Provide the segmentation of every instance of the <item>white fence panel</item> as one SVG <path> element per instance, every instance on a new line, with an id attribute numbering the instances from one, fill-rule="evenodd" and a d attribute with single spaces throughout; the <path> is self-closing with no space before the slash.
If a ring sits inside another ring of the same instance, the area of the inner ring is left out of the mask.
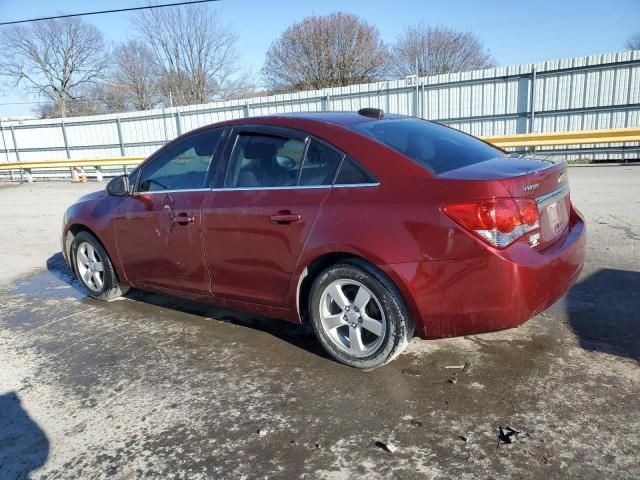
<path id="1" fill-rule="evenodd" d="M 329 110 L 338 111 L 355 111 L 364 107 L 376 107 L 390 113 L 419 116 L 441 122 L 475 135 L 488 136 L 521 133 L 635 127 L 640 126 L 640 50 L 559 60 L 419 78 L 416 85 L 402 80 L 391 80 L 365 84 L 180 107 L 88 117 L 1 123 L 0 161 L 39 160 L 68 158 L 90 158 L 124 155 L 147 155 L 178 135 L 205 125 L 250 116 Z M 567 152 L 568 158 L 586 156 L 596 159 L 639 158 L 640 148 L 636 144 L 539 149 L 546 152 Z"/>

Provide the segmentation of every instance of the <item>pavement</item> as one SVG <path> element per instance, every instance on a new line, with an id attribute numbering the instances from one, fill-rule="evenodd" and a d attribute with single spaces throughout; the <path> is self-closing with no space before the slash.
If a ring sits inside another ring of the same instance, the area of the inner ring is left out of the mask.
<path id="1" fill-rule="evenodd" d="M 307 330 L 283 322 L 133 290 L 124 300 L 103 303 L 85 297 L 60 255 L 59 234 L 63 210 L 77 197 L 102 186 L 56 183 L 0 186 L 0 479 L 131 478 L 195 479 L 206 478 L 358 479 L 487 478 L 640 478 L 640 167 L 617 166 L 569 170 L 573 200 L 588 220 L 588 259 L 581 277 L 566 297 L 519 328 L 497 333 L 433 341 L 413 340 L 404 354 L 389 365 L 369 373 L 332 362 Z M 522 433 L 510 436 L 511 444 L 499 443 L 498 430 L 502 425 Z"/>

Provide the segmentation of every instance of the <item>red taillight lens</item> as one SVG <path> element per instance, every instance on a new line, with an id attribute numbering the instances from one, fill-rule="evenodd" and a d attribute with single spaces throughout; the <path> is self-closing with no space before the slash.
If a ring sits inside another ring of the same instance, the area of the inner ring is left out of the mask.
<path id="1" fill-rule="evenodd" d="M 446 205 L 442 209 L 448 216 L 465 228 L 489 243 L 499 248 L 503 248 L 509 245 L 526 233 L 539 228 L 539 214 L 536 202 L 531 199 L 492 198 L 469 202 Z"/>
<path id="2" fill-rule="evenodd" d="M 534 200 L 530 199 L 516 199 L 515 202 L 518 207 L 521 218 L 524 224 L 529 225 L 527 226 L 532 227 L 539 222 L 539 213 L 538 209 L 537 204 Z"/>

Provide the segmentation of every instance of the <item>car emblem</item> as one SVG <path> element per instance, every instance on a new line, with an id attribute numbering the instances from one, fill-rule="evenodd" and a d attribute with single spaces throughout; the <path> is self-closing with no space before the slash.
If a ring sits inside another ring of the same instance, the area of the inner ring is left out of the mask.
<path id="1" fill-rule="evenodd" d="M 560 183 L 564 183 L 567 179 L 567 175 L 566 171 L 563 171 L 558 177 L 557 182 Z"/>
<path id="2" fill-rule="evenodd" d="M 539 188 L 539 185 L 540 184 L 537 183 L 533 184 L 527 185 L 523 187 L 524 192 L 530 192 L 535 190 Z"/>

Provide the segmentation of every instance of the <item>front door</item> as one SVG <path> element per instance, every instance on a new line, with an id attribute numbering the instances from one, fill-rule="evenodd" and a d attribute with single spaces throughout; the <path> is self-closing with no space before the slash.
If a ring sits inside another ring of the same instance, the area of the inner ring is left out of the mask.
<path id="1" fill-rule="evenodd" d="M 224 188 L 216 189 L 203 205 L 203 224 L 206 255 L 213 278 L 213 293 L 224 297 L 276 306 L 285 306 L 291 278 L 301 250 L 315 222 L 323 202 L 330 190 L 334 176 L 343 154 L 298 132 L 263 128 L 257 131 L 246 128 L 238 132 L 231 155 Z"/>
<path id="2" fill-rule="evenodd" d="M 186 137 L 162 151 L 142 167 L 133 195 L 123 198 L 115 223 L 116 239 L 119 257 L 129 281 L 140 286 L 147 285 L 197 293 L 210 293 L 210 279 L 202 248 L 202 206 L 212 191 L 207 186 L 207 174 L 223 129 L 216 129 L 202 132 Z"/>

